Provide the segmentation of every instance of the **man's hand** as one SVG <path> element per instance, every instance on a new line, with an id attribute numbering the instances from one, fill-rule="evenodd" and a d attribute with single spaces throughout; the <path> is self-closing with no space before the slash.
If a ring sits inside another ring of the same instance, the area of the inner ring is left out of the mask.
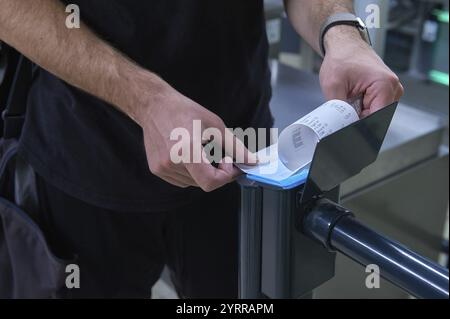
<path id="1" fill-rule="evenodd" d="M 143 129 L 148 162 L 151 171 L 166 181 L 179 187 L 197 186 L 206 191 L 211 191 L 232 181 L 239 172 L 230 162 L 225 160 L 216 168 L 208 163 L 182 164 L 174 165 L 170 159 L 171 142 L 170 135 L 173 128 L 184 128 L 191 131 L 193 120 L 201 120 L 204 128 L 214 127 L 219 129 L 235 147 L 234 153 L 231 145 L 222 143 L 229 157 L 247 158 L 249 165 L 256 162 L 254 155 L 247 151 L 241 142 L 231 135 L 231 131 L 226 130 L 222 120 L 198 104 L 183 96 L 157 75 L 136 64 L 101 39 L 84 24 L 78 29 L 69 29 L 65 27 L 66 14 L 65 8 L 59 0 L 0 0 L 0 39 L 14 47 L 34 62 L 67 82 L 109 103 L 136 121 Z M 192 149 L 201 149 L 200 141 L 192 140 Z"/>
<path id="2" fill-rule="evenodd" d="M 344 100 L 357 97 L 360 95 L 364 95 L 363 108 L 363 117 L 400 99 L 403 94 L 403 88 L 397 77 L 383 62 L 363 39 L 355 27 L 342 25 L 333 27 L 325 35 L 325 42 L 326 56 L 320 73 L 321 85 L 327 99 L 339 99 Z M 286 9 L 290 20 L 295 30 L 319 53 L 320 49 L 319 37 L 321 28 L 328 17 L 337 13 L 354 13 L 352 0 L 284 0 Z"/>
<path id="3" fill-rule="evenodd" d="M 149 97 L 149 103 L 141 108 L 140 112 L 136 114 L 136 121 L 143 127 L 145 145 L 149 167 L 153 174 L 174 185 L 184 188 L 191 186 L 196 186 L 207 192 L 214 190 L 231 182 L 237 177 L 243 173 L 233 165 L 233 158 L 243 158 L 248 165 L 256 164 L 257 160 L 254 154 L 248 151 L 240 140 L 236 138 L 219 117 L 166 85 L 164 93 Z M 193 126 L 194 121 L 200 121 L 202 131 L 209 128 L 216 128 L 221 132 L 222 136 L 220 143 L 223 147 L 226 156 L 217 167 L 211 166 L 201 145 L 206 141 L 200 136 L 196 136 Z M 186 129 L 189 134 L 188 144 L 182 148 L 190 150 L 189 161 L 177 164 L 170 156 L 172 147 L 178 142 L 170 139 L 171 132 L 177 128 Z M 194 152 L 201 152 L 197 156 L 202 162 L 193 162 Z"/>
<path id="4" fill-rule="evenodd" d="M 363 109 L 362 116 L 366 116 L 400 99 L 403 94 L 403 87 L 398 78 L 384 63 L 381 59 L 368 44 L 363 41 L 356 28 L 349 26 L 338 26 L 329 30 L 325 37 L 326 55 L 321 69 L 320 78 L 322 89 L 327 99 L 336 99 L 347 100 L 363 95 Z"/>

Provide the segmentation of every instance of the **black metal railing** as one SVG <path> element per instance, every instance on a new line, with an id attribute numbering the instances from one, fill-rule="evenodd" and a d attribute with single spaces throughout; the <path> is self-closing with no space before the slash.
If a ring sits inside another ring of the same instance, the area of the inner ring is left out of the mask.
<path id="1" fill-rule="evenodd" d="M 303 233 L 324 245 L 327 249 L 340 252 L 359 263 L 366 266 L 372 264 L 378 266 L 382 277 L 416 297 L 420 298 L 435 299 L 449 298 L 449 273 L 447 269 L 428 259 L 414 252 L 402 245 L 374 231 L 357 221 L 351 212 L 331 201 L 326 199 L 317 201 L 302 220 L 302 229 Z"/>

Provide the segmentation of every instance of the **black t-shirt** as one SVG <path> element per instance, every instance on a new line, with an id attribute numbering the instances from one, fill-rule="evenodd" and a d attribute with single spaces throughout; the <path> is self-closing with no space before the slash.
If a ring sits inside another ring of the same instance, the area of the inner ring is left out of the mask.
<path id="1" fill-rule="evenodd" d="M 270 98 L 270 74 L 268 66 L 268 47 L 265 29 L 263 0 L 63 0 L 64 3 L 79 4 L 82 20 L 102 38 L 145 68 L 158 74 L 180 92 L 220 116 L 228 127 L 270 127 L 273 121 L 268 107 Z M 73 87 L 40 68 L 30 91 L 25 127 L 21 139 L 21 152 L 39 174 L 50 183 L 75 197 L 95 205 L 116 210 L 139 211 L 164 210 L 181 205 L 201 191 L 193 188 L 183 189 L 171 185 L 151 174 L 147 164 L 141 129 L 138 125 L 106 103 Z"/>

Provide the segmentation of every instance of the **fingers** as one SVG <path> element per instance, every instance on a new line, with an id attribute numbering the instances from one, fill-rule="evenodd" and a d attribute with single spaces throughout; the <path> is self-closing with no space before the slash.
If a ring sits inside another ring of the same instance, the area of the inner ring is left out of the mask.
<path id="1" fill-rule="evenodd" d="M 238 162 L 250 165 L 257 164 L 257 156 L 246 148 L 243 142 L 236 137 L 231 130 L 227 129 L 221 119 L 216 116 L 210 114 L 202 120 L 202 136 L 192 135 L 188 147 L 180 150 L 183 152 L 188 150 L 190 155 L 183 157 L 181 161 L 176 163 L 171 158 L 167 158 L 156 150 L 151 152 L 154 156 L 158 155 L 157 159 L 153 161 L 149 161 L 149 166 L 152 173 L 173 185 L 184 188 L 191 186 L 199 187 L 206 192 L 212 191 L 234 181 L 238 176 L 242 174 L 240 170 L 233 165 L 234 159 Z M 203 136 L 210 133 L 213 138 L 211 142 L 218 141 L 222 142 L 220 146 L 214 154 L 219 155 L 224 149 L 226 156 L 218 164 L 217 168 L 212 165 L 208 159 L 206 152 L 202 144 L 210 141 L 210 137 Z M 217 130 L 212 130 L 205 132 L 209 128 Z M 179 156 L 183 155 L 178 153 Z"/>
<path id="2" fill-rule="evenodd" d="M 210 192 L 227 184 L 233 182 L 240 173 L 240 171 L 233 167 L 231 168 L 232 164 L 228 162 L 231 161 L 231 158 L 225 161 L 225 159 L 220 163 L 218 168 L 216 168 L 206 161 L 206 154 L 203 155 L 205 160 L 201 163 L 189 164 L 184 165 L 195 182 L 200 188 L 206 192 Z"/>
<path id="3" fill-rule="evenodd" d="M 242 171 L 235 166 L 233 164 L 233 159 L 229 157 L 225 157 L 219 164 L 218 170 L 219 169 L 224 171 L 229 174 L 231 175 L 229 176 L 233 176 L 233 180 L 235 180 L 235 179 L 243 174 Z"/>
<path id="4" fill-rule="evenodd" d="M 386 106 L 391 104 L 395 101 L 396 97 L 396 93 L 391 90 L 387 89 L 388 90 L 383 90 L 378 93 L 373 97 L 372 101 L 369 105 L 368 103 L 370 113 L 373 113 L 381 109 Z"/>
<path id="5" fill-rule="evenodd" d="M 364 95 L 362 115 L 363 117 L 375 112 L 388 105 L 399 100 L 405 91 L 399 79 L 380 59 L 374 52 L 370 51 L 372 53 L 362 55 L 357 59 L 351 59 L 351 56 L 346 56 L 345 59 L 325 59 L 321 69 L 320 78 L 323 91 L 327 99 L 339 99 L 344 101 L 353 96 L 360 94 Z"/>
<path id="6" fill-rule="evenodd" d="M 219 139 L 225 155 L 233 159 L 238 163 L 244 163 L 248 165 L 256 165 L 258 162 L 257 156 L 246 148 L 244 143 L 237 137 L 233 133 L 230 129 L 226 128 L 224 123 L 218 116 L 213 116 L 204 121 L 203 136 L 207 130 L 212 128 L 217 129 L 217 131 L 220 136 L 213 136 Z M 206 144 L 208 137 L 202 136 L 202 143 Z M 256 136 L 256 130 L 255 133 Z"/>
<path id="7" fill-rule="evenodd" d="M 397 90 L 395 101 L 399 101 L 404 94 L 404 88 L 403 86 L 399 81 L 398 85 L 399 83 Z"/>
<path id="8" fill-rule="evenodd" d="M 228 129 L 224 127 L 224 134 L 223 143 L 225 154 L 230 158 L 234 158 L 236 163 L 240 163 L 250 165 L 256 165 L 258 162 L 257 156 L 246 148 L 243 142 L 238 138 Z"/>
<path id="9" fill-rule="evenodd" d="M 370 115 L 371 114 L 370 109 L 364 109 L 361 114 L 361 118 L 364 118 Z"/>
<path id="10" fill-rule="evenodd" d="M 377 82 L 367 89 L 364 101 L 364 105 L 370 110 L 370 113 L 373 113 L 394 102 L 399 101 L 404 92 L 404 89 L 398 78 L 394 74 L 392 77 L 382 81 Z"/>
<path id="11" fill-rule="evenodd" d="M 192 186 L 187 183 L 183 182 L 177 178 L 176 178 L 172 176 L 160 175 L 159 177 L 163 180 L 167 182 L 168 183 L 181 188 L 186 188 Z"/>
<path id="12" fill-rule="evenodd" d="M 209 192 L 214 190 L 234 181 L 238 177 L 243 173 L 233 165 L 233 159 L 229 157 L 225 157 L 219 164 L 218 168 L 215 168 L 208 163 L 200 164 L 192 164 L 192 166 L 189 170 L 185 168 L 181 169 L 186 173 L 173 172 L 169 175 L 162 175 L 159 177 L 167 182 L 178 187 L 185 188 L 193 186 L 202 188 L 204 191 Z M 189 175 L 190 171 L 194 176 Z"/>

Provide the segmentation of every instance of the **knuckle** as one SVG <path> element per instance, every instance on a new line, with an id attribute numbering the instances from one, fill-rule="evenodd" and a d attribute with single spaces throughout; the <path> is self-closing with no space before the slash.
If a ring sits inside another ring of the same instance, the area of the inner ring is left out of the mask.
<path id="1" fill-rule="evenodd" d="M 402 86 L 404 85 L 400 85 L 400 94 L 403 95 L 404 95 L 405 91 L 404 87 Z"/>
<path id="2" fill-rule="evenodd" d="M 325 79 L 324 79 L 322 84 L 324 88 L 324 89 L 328 90 L 332 90 L 341 85 L 341 83 L 338 79 L 329 77 Z"/>
<path id="3" fill-rule="evenodd" d="M 211 122 L 212 127 L 219 128 L 219 129 L 226 126 L 225 125 L 221 118 L 218 116 L 214 114 L 214 116 L 213 114 L 210 120 L 210 124 Z"/>
<path id="4" fill-rule="evenodd" d="M 173 165 L 172 161 L 170 159 L 165 159 L 158 162 L 153 165 L 150 165 L 150 170 L 153 174 L 158 175 L 158 176 L 163 174 L 172 169 Z"/>
<path id="5" fill-rule="evenodd" d="M 395 74 L 394 73 L 390 73 L 388 76 L 388 81 L 394 86 L 398 86 L 400 85 L 400 81 L 399 77 Z"/>
<path id="6" fill-rule="evenodd" d="M 208 193 L 213 191 L 214 190 L 213 186 L 209 183 L 206 184 L 202 185 L 201 184 L 201 188 L 204 192 Z"/>
<path id="7" fill-rule="evenodd" d="M 171 170 L 172 169 L 174 165 L 171 159 L 169 158 L 171 157 L 166 157 L 168 158 L 163 159 L 160 164 L 161 168 L 165 171 Z"/>
<path id="8" fill-rule="evenodd" d="M 207 192 L 209 192 L 213 191 L 225 185 L 230 183 L 234 180 L 233 176 L 229 175 L 219 178 L 219 177 L 214 178 L 207 183 L 207 188 L 206 186 Z"/>
<path id="9" fill-rule="evenodd" d="M 218 188 L 218 184 L 215 179 L 210 179 L 206 181 L 205 181 L 201 187 L 203 191 L 208 193 L 213 191 Z"/>
<path id="10" fill-rule="evenodd" d="M 163 173 L 163 169 L 162 169 L 161 165 L 155 164 L 156 165 L 151 165 L 150 168 L 151 173 L 153 173 L 153 174 L 158 176 L 162 174 Z"/>

